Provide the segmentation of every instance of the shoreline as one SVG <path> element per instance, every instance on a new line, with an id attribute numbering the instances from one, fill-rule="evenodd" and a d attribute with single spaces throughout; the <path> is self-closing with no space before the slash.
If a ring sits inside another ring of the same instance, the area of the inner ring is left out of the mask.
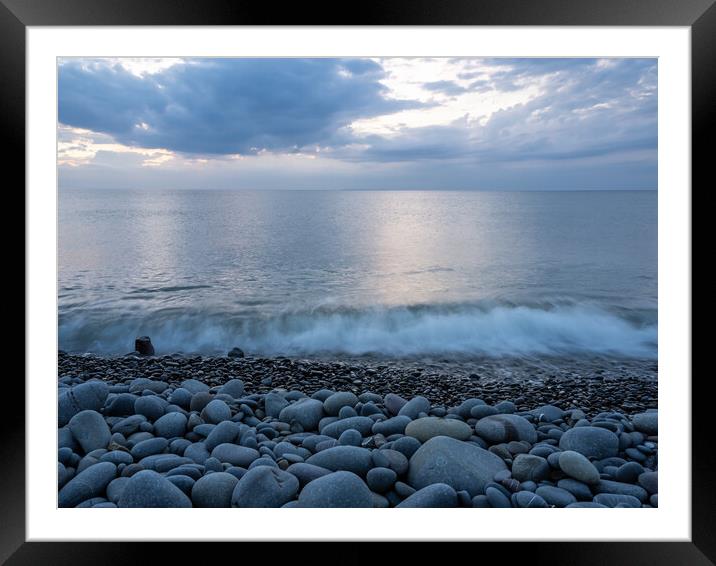
<path id="1" fill-rule="evenodd" d="M 657 362 L 650 360 L 564 357 L 444 359 L 428 358 L 398 359 L 358 357 L 333 358 L 243 357 L 184 355 L 144 356 L 105 356 L 93 354 L 71 354 L 60 351 L 58 358 L 58 376 L 73 375 L 118 383 L 137 377 L 146 377 L 177 384 L 189 377 L 200 379 L 210 386 L 218 386 L 233 378 L 241 379 L 253 393 L 267 393 L 277 388 L 296 389 L 310 396 L 321 389 L 334 388 L 355 393 L 370 392 L 382 395 L 393 393 L 409 397 L 422 395 L 435 404 L 455 405 L 470 397 L 478 397 L 490 403 L 513 399 L 521 410 L 529 410 L 534 404 L 552 404 L 583 409 L 588 416 L 611 409 L 631 415 L 658 406 Z"/>
<path id="2" fill-rule="evenodd" d="M 105 357 L 59 353 L 58 387 L 58 507 L 578 507 L 658 507 L 658 421 L 656 380 L 606 374 L 589 378 L 569 376 L 565 367 L 555 376 L 516 380 L 513 376 L 441 373 L 450 364 L 418 368 L 411 364 L 372 361 L 364 363 L 274 358 L 147 356 Z"/>

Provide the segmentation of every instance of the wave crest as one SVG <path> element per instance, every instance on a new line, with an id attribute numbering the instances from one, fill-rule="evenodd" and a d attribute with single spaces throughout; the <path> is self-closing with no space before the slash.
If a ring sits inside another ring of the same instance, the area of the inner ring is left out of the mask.
<path id="1" fill-rule="evenodd" d="M 59 339 L 61 349 L 108 354 L 123 354 L 132 349 L 134 336 L 150 335 L 158 353 L 184 352 L 219 353 L 238 345 L 253 355 L 307 355 L 330 354 L 364 355 L 369 354 L 398 357 L 451 354 L 501 356 L 597 354 L 642 358 L 655 358 L 657 354 L 657 329 L 655 311 L 646 316 L 635 311 L 617 312 L 592 305 L 569 304 L 565 305 L 496 305 L 491 306 L 467 305 L 356 309 L 318 309 L 300 312 L 290 312 L 271 317 L 259 317 L 245 313 L 162 310 L 149 313 L 128 312 L 108 317 L 105 311 L 75 311 L 60 315 Z"/>

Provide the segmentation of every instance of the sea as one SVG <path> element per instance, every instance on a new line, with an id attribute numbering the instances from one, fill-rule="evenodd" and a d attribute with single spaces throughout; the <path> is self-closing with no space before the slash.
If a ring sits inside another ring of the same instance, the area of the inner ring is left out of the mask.
<path id="1" fill-rule="evenodd" d="M 122 355 L 133 350 L 135 336 L 149 335 L 158 354 L 191 353 L 222 355 L 235 346 L 254 356 L 370 356 L 394 358 L 433 356 L 456 360 L 462 357 L 593 356 L 657 360 L 657 191 L 477 191 L 111 190 L 99 189 L 60 189 L 58 217 L 58 348 L 70 352 Z"/>

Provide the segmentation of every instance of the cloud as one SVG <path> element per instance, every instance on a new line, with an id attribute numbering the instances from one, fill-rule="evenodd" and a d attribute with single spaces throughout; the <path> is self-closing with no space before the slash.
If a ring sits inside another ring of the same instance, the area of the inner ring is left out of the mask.
<path id="1" fill-rule="evenodd" d="M 201 59 L 170 67 L 163 72 L 138 76 L 121 65 L 89 60 L 68 60 L 61 65 L 59 75 L 59 119 L 62 124 L 111 135 L 121 144 L 209 155 L 253 153 L 263 149 L 289 151 L 309 145 L 323 145 L 340 138 L 342 129 L 354 120 L 421 106 L 421 103 L 387 98 L 381 65 L 368 60 L 306 59 Z"/>
<path id="2" fill-rule="evenodd" d="M 655 59 L 470 59 L 195 59 L 126 63 L 116 60 L 65 60 L 59 71 L 60 165 L 66 169 L 61 178 L 75 185 L 83 185 L 82 172 L 95 181 L 109 170 L 139 168 L 131 174 L 117 174 L 115 181 L 135 184 L 143 179 L 181 185 L 207 179 L 219 186 L 273 187 L 286 185 L 356 188 L 384 187 L 459 188 L 656 188 L 657 163 L 657 63 Z"/>

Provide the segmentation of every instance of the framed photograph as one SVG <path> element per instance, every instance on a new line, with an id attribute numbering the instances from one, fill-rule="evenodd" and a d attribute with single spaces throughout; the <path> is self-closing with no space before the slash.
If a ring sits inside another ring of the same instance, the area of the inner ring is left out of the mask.
<path id="1" fill-rule="evenodd" d="M 709 448 L 709 396 L 692 376 L 691 299 L 691 194 L 706 161 L 706 134 L 713 105 L 716 10 L 710 1 L 607 3 L 456 2 L 370 6 L 350 22 L 330 9 L 283 12 L 217 3 L 0 2 L 3 116 L 8 168 L 26 188 L 26 382 L 5 384 L 15 412 L 4 446 L 0 558 L 10 564 L 142 561 L 141 541 L 304 542 L 442 541 L 511 543 L 510 556 L 562 564 L 710 564 L 715 561 L 713 455 Z"/>

